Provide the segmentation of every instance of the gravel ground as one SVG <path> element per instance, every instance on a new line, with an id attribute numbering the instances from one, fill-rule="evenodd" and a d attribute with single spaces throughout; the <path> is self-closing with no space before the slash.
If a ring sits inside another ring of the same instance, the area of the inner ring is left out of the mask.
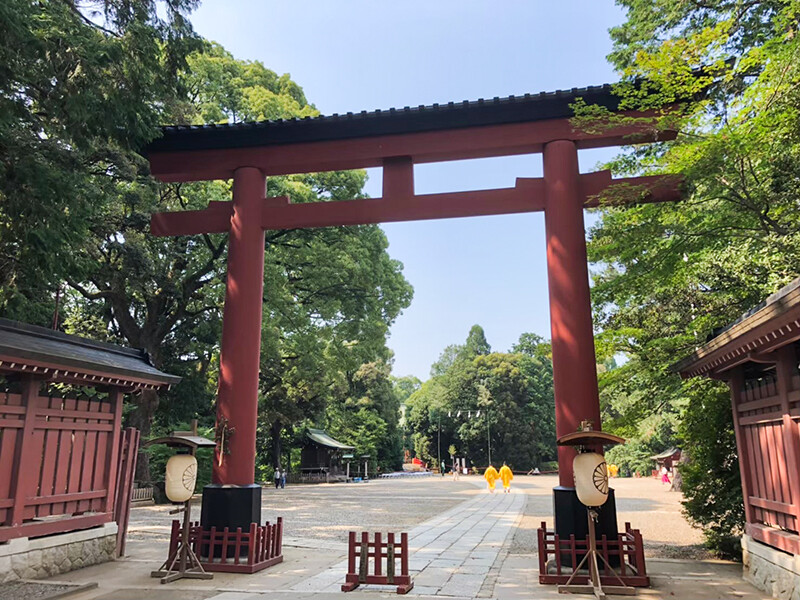
<path id="1" fill-rule="evenodd" d="M 13 582 L 0 585 L 0 600 L 45 600 L 55 597 L 62 597 L 64 593 L 74 589 L 79 586 L 72 585 L 46 584 L 23 582 Z"/>
<path id="2" fill-rule="evenodd" d="M 409 529 L 424 521 L 485 490 L 481 477 L 463 478 L 456 483 L 449 478 L 432 477 L 419 479 L 389 479 L 360 484 L 293 485 L 281 490 L 263 488 L 262 519 L 273 521 L 279 516 L 284 516 L 285 537 L 324 542 L 344 542 L 348 530 L 396 531 Z M 616 491 L 619 527 L 628 521 L 643 534 L 647 556 L 667 558 L 707 558 L 707 553 L 703 549 L 701 532 L 690 526 L 681 513 L 681 494 L 666 490 L 657 480 L 649 479 L 615 479 L 612 484 Z M 555 476 L 520 476 L 513 481 L 514 492 L 526 493 L 526 503 L 523 515 L 512 540 L 510 552 L 516 554 L 534 554 L 537 546 L 537 530 L 543 520 L 552 528 L 552 488 L 558 484 Z M 162 547 L 154 541 L 167 540 L 172 516 L 168 515 L 169 506 L 136 507 L 132 512 L 129 542 L 131 551 Z M 199 520 L 199 497 L 193 508 L 193 518 Z"/>
<path id="3" fill-rule="evenodd" d="M 669 491 L 658 481 L 648 478 L 638 479 L 625 478 L 613 480 L 612 485 L 615 489 L 619 527 L 624 528 L 626 521 L 641 531 L 644 540 L 646 557 L 703 559 L 709 557 L 707 552 L 703 549 L 701 532 L 690 525 L 681 513 L 681 494 Z M 542 521 L 546 521 L 549 527 L 553 527 L 552 512 L 552 488 L 557 485 L 557 478 L 553 476 L 518 476 L 514 481 L 516 487 L 527 494 L 527 500 L 522 519 L 513 539 L 510 552 L 517 554 L 531 554 L 536 552 L 537 542 L 536 530 L 540 527 Z"/>
<path id="4" fill-rule="evenodd" d="M 376 480 L 368 483 L 346 484 L 291 485 L 281 490 L 265 487 L 262 491 L 262 520 L 275 521 L 279 515 L 284 518 L 284 536 L 342 541 L 346 540 L 346 532 L 352 529 L 367 529 L 374 531 L 409 529 L 467 499 L 479 491 L 477 486 L 468 480 L 453 481 L 448 478 L 425 478 Z M 171 520 L 177 517 L 169 515 L 170 506 L 145 506 L 132 509 L 128 541 L 133 544 L 168 538 Z M 193 505 L 192 520 L 199 520 L 200 508 L 198 498 Z"/>

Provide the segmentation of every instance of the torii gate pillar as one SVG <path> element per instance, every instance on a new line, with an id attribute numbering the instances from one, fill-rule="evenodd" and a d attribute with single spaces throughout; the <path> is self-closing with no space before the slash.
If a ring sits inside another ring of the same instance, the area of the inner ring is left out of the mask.
<path id="1" fill-rule="evenodd" d="M 543 152 L 543 172 L 545 199 L 545 215 L 552 354 L 556 415 L 556 437 L 579 430 L 580 422 L 589 419 L 598 430 L 601 424 L 583 211 L 586 196 L 581 187 L 577 147 L 571 140 L 556 140 L 545 145 Z M 587 528 L 585 507 L 577 500 L 574 488 L 572 463 L 575 452 L 572 447 L 558 447 L 559 486 L 554 489 L 554 508 L 556 533 L 567 536 L 574 533 L 578 538 L 585 537 Z M 617 537 L 616 512 L 612 489 L 608 501 L 601 512 L 597 533 Z"/>
<path id="2" fill-rule="evenodd" d="M 266 194 L 266 175 L 255 167 L 241 167 L 235 170 L 233 180 L 233 209 L 230 221 L 227 276 L 220 359 L 220 368 L 217 404 L 217 447 L 213 467 L 212 484 L 204 488 L 201 519 L 203 527 L 249 528 L 251 523 L 261 523 L 261 485 L 255 485 L 256 426 L 258 413 L 258 392 L 263 295 L 265 233 L 261 225 L 261 216 Z"/>

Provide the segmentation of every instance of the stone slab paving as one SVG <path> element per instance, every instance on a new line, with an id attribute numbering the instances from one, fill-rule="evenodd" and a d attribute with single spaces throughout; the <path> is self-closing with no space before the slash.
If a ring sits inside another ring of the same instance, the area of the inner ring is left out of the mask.
<path id="1" fill-rule="evenodd" d="M 415 584 L 410 594 L 473 598 L 477 596 L 518 520 L 525 502 L 524 493 L 515 491 L 509 494 L 480 494 L 412 529 L 409 533 L 409 568 Z M 312 578 L 294 585 L 290 589 L 296 592 L 332 592 L 339 591 L 348 562 L 342 561 Z M 385 589 L 362 586 L 364 590 Z"/>

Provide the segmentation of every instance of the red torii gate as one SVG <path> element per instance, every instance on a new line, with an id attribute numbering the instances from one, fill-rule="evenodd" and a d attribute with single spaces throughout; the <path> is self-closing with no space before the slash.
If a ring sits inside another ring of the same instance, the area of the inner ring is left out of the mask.
<path id="1" fill-rule="evenodd" d="M 675 134 L 657 132 L 650 125 L 634 124 L 597 132 L 578 130 L 569 122 L 573 114 L 570 104 L 578 98 L 617 111 L 618 102 L 609 85 L 570 91 L 355 114 L 257 123 L 169 127 L 146 149 L 153 175 L 164 182 L 233 179 L 233 202 L 212 202 L 206 210 L 154 214 L 150 230 L 158 236 L 229 232 L 228 270 L 221 350 L 217 422 L 236 430 L 229 442 L 230 453 L 214 463 L 214 484 L 204 491 L 203 520 L 209 525 L 241 527 L 260 518 L 260 489 L 254 483 L 257 400 L 262 309 L 265 230 L 332 226 L 545 211 L 557 436 L 577 430 L 581 420 L 591 419 L 599 430 L 600 419 L 583 209 L 597 205 L 597 195 L 613 185 L 642 186 L 631 202 L 659 202 L 679 199 L 677 178 L 665 176 L 613 179 L 608 171 L 580 175 L 577 150 L 669 139 Z M 544 178 L 519 178 L 513 188 L 424 195 L 414 193 L 413 164 L 534 153 L 543 153 Z M 382 198 L 294 204 L 287 197 L 265 198 L 266 176 L 372 167 L 383 167 Z M 556 490 L 556 529 L 562 534 L 585 532 L 585 515 L 574 498 L 572 471 L 573 449 L 559 448 L 559 486 Z M 616 516 L 612 507 L 606 532 L 616 535 Z"/>

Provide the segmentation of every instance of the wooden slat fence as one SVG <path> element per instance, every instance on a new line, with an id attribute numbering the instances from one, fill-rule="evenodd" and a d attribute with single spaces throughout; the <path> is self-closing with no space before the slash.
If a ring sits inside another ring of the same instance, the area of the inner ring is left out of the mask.
<path id="1" fill-rule="evenodd" d="M 755 381 L 745 382 L 735 406 L 741 447 L 740 453 L 749 483 L 746 502 L 749 506 L 750 522 L 793 532 L 798 532 L 797 506 L 798 498 L 789 481 L 788 472 L 790 458 L 787 454 L 787 434 L 791 435 L 791 431 L 787 431 L 784 421 L 785 410 L 784 399 L 779 391 L 776 377 L 772 376 Z M 797 418 L 792 418 L 790 427 L 798 428 Z M 789 404 L 797 405 L 796 401 Z"/>
<path id="2" fill-rule="evenodd" d="M 78 396 L 65 398 L 54 395 L 40 396 L 41 381 L 31 378 L 22 381 L 20 392 L 0 390 L 0 543 L 16 537 L 45 535 L 90 527 L 111 521 L 117 481 L 117 469 L 122 402 L 120 392 L 114 389 L 105 397 Z"/>
<path id="3" fill-rule="evenodd" d="M 217 530 L 216 526 L 207 530 L 203 529 L 198 522 L 191 523 L 189 531 L 189 543 L 206 571 L 215 572 L 253 573 L 283 561 L 282 549 L 283 529 L 283 521 L 280 516 L 273 525 L 268 522 L 263 525 L 252 523 L 249 529 L 244 531 L 240 528 L 232 531 L 227 528 Z M 168 557 L 177 552 L 182 533 L 181 524 L 178 520 L 173 520 Z"/>
<path id="4" fill-rule="evenodd" d="M 646 571 L 643 542 L 639 530 L 631 528 L 630 523 L 625 523 L 625 532 L 618 533 L 618 539 L 608 539 L 604 534 L 597 542 L 597 549 L 603 556 L 606 562 L 599 561 L 601 584 L 606 585 L 619 585 L 619 578 L 627 585 L 638 587 L 647 587 L 651 583 Z M 564 564 L 563 561 L 568 561 L 570 565 L 578 565 L 588 551 L 589 537 L 578 539 L 573 534 L 567 539 L 563 539 L 553 531 L 547 529 L 546 522 L 542 522 L 538 531 L 539 580 L 540 584 L 566 584 L 572 573 L 572 567 Z M 586 575 L 577 575 L 573 581 L 577 585 L 589 583 L 588 570 Z M 608 563 L 617 564 L 616 575 L 609 570 Z"/>
<path id="5" fill-rule="evenodd" d="M 348 542 L 348 565 L 344 583 L 341 587 L 342 592 L 349 592 L 364 584 L 396 586 L 396 594 L 407 594 L 414 586 L 409 570 L 408 532 L 402 532 L 398 541 L 394 532 L 388 532 L 385 540 L 380 532 L 375 532 L 372 537 L 368 532 L 362 532 L 359 539 L 356 532 L 350 531 Z"/>

